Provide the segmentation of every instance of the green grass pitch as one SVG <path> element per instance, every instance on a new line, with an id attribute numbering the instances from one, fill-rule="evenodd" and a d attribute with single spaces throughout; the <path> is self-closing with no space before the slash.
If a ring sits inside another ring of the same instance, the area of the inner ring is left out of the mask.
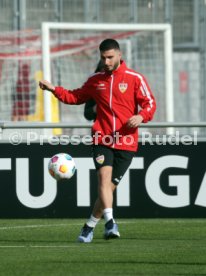
<path id="1" fill-rule="evenodd" d="M 21 275 L 79 275 L 83 276 L 96 275 L 165 275 L 206 275 L 206 219 L 117 219 L 121 238 L 107 241 L 103 239 L 103 232 L 104 226 L 103 221 L 96 227 L 93 242 L 89 244 L 80 244 L 75 241 L 85 220 L 81 219 L 72 220 L 68 219 L 44 219 L 12 220 L 8 219 L 6 220 L 0 220 L 0 275 L 6 276 Z"/>

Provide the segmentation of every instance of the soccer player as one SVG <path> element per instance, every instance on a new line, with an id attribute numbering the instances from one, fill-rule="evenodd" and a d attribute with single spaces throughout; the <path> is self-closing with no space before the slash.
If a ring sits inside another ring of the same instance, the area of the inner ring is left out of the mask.
<path id="1" fill-rule="evenodd" d="M 156 109 L 156 102 L 147 81 L 143 75 L 128 68 L 122 58 L 119 43 L 113 39 L 105 39 L 99 46 L 101 61 L 104 67 L 104 71 L 96 73 L 89 77 L 82 87 L 72 90 L 68 90 L 62 87 L 57 87 L 45 80 L 40 81 L 39 85 L 41 89 L 50 91 L 61 101 L 67 104 L 81 104 L 93 99 L 97 105 L 96 111 L 97 116 L 92 128 L 93 142 L 93 158 L 98 177 L 98 196 L 94 205 L 92 213 L 90 217 L 81 230 L 78 240 L 79 242 L 88 243 L 92 241 L 94 229 L 103 215 L 105 222 L 105 230 L 104 235 L 105 239 L 116 238 L 120 237 L 118 226 L 113 217 L 113 193 L 130 164 L 138 148 L 138 127 L 142 122 L 146 123 L 153 118 L 154 113 Z"/>

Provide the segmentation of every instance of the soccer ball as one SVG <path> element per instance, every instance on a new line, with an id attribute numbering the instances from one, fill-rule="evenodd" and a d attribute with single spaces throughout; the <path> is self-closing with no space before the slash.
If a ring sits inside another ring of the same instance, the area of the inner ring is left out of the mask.
<path id="1" fill-rule="evenodd" d="M 48 164 L 48 169 L 51 176 L 58 181 L 64 179 L 69 179 L 74 175 L 76 168 L 75 163 L 73 159 L 69 154 L 65 153 L 58 153 L 51 157 Z"/>

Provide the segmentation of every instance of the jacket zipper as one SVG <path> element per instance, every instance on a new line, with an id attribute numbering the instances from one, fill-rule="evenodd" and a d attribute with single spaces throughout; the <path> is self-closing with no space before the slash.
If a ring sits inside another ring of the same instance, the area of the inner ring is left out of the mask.
<path id="1" fill-rule="evenodd" d="M 112 112 L 113 122 L 112 121 L 113 125 L 113 134 L 111 135 L 113 135 L 112 139 L 113 137 L 113 142 L 112 146 L 114 149 L 114 141 L 115 143 L 114 138 L 115 138 L 114 135 L 116 131 L 116 120 L 115 115 L 112 108 L 112 104 L 113 88 L 114 77 L 115 76 L 111 75 L 111 79 L 110 90 L 110 100 L 109 104 L 111 112 Z"/>

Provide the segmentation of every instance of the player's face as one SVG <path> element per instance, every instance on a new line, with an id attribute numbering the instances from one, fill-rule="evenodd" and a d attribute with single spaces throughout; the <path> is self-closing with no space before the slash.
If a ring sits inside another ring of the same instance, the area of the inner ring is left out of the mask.
<path id="1" fill-rule="evenodd" d="M 110 72 L 111 72 L 118 68 L 120 64 L 121 56 L 121 52 L 118 50 L 113 49 L 99 53 L 101 54 L 101 61 L 105 71 Z"/>

